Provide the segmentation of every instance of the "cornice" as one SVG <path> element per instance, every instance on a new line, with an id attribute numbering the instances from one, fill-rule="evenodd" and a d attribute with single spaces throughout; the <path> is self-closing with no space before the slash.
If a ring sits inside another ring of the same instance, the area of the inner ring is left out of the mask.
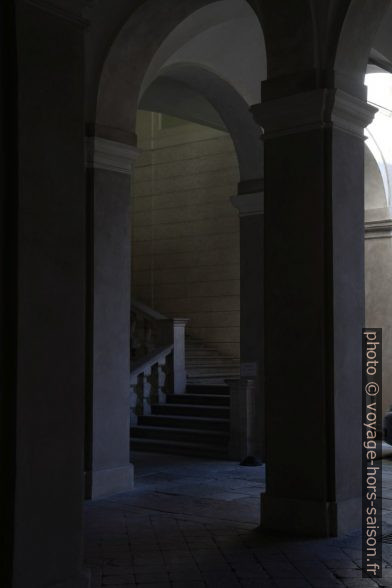
<path id="1" fill-rule="evenodd" d="M 333 127 L 359 137 L 363 138 L 363 130 L 373 119 L 378 109 L 370 105 L 366 101 L 337 88 L 321 88 L 295 94 L 267 100 L 252 107 L 252 111 L 258 123 L 262 126 L 266 137 L 278 136 L 313 130 L 322 128 Z"/>
<path id="2" fill-rule="evenodd" d="M 392 219 L 385 219 L 383 220 L 374 220 L 365 222 L 365 239 L 369 239 L 392 238 Z"/>
<path id="3" fill-rule="evenodd" d="M 264 192 L 253 192 L 255 193 L 242 194 L 231 197 L 231 201 L 234 207 L 238 209 L 240 217 L 244 217 L 251 216 L 260 215 L 264 214 Z"/>
<path id="4" fill-rule="evenodd" d="M 138 156 L 140 151 L 137 147 L 127 144 L 102 138 L 97 136 L 86 138 L 86 165 L 88 168 L 101 169 L 126 174 L 131 174 L 134 163 Z"/>

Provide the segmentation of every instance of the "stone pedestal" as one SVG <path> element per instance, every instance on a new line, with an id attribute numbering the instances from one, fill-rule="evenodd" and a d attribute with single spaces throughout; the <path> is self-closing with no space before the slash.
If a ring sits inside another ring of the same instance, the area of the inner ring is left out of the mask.
<path id="1" fill-rule="evenodd" d="M 253 110 L 265 133 L 265 365 L 267 455 L 267 488 L 262 500 L 262 527 L 289 532 L 325 536 L 337 535 L 359 527 L 361 522 L 361 330 L 364 320 L 364 227 L 363 128 L 371 121 L 375 110 L 362 100 L 336 89 L 320 89 L 273 99 L 265 82 L 262 94 L 271 97 Z"/>
<path id="2" fill-rule="evenodd" d="M 186 387 L 185 351 L 185 328 L 190 319 L 178 318 L 174 318 L 173 322 L 173 392 L 176 394 L 184 394 Z"/>
<path id="3" fill-rule="evenodd" d="M 241 462 L 248 458 L 254 458 L 259 455 L 260 445 L 259 443 L 260 435 L 259 427 L 260 419 L 258 415 L 258 390 L 256 386 L 256 381 L 254 378 L 248 379 L 244 377 L 240 379 L 228 379 L 224 381 L 230 386 L 230 426 L 229 455 L 230 459 L 237 460 Z"/>
<path id="4" fill-rule="evenodd" d="M 133 467 L 129 460 L 130 396 L 130 263 L 130 208 L 132 164 L 139 151 L 133 146 L 99 137 L 88 137 L 87 142 L 87 152 L 89 172 L 91 231 L 90 280 L 90 340 L 92 351 L 90 359 L 90 412 L 88 426 L 89 433 L 86 478 L 88 498 L 96 498 L 130 490 L 133 485 Z"/>

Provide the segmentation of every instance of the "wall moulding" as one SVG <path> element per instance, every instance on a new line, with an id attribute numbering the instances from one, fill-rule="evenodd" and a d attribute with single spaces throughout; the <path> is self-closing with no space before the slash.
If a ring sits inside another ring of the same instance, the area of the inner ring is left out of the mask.
<path id="1" fill-rule="evenodd" d="M 308 131 L 332 126 L 338 129 L 362 138 L 364 129 L 372 122 L 377 109 L 361 99 L 336 88 L 322 88 L 265 101 L 252 107 L 252 111 L 257 121 L 262 127 L 267 137 L 278 136 Z"/>
<path id="2" fill-rule="evenodd" d="M 392 219 L 386 219 L 388 220 L 369 221 L 365 222 L 365 239 L 369 239 L 390 238 L 392 237 Z"/>
<path id="3" fill-rule="evenodd" d="M 98 137 L 86 137 L 86 165 L 88 168 L 101 169 L 126 174 L 131 174 L 134 164 L 140 153 L 140 151 L 137 147 L 127 144 Z"/>
<path id="4" fill-rule="evenodd" d="M 258 215 L 264 214 L 264 192 L 257 192 L 253 193 L 236 195 L 231 197 L 231 201 L 233 205 L 239 212 L 239 216 L 242 217 Z"/>
<path id="5" fill-rule="evenodd" d="M 392 238 L 392 207 L 384 207 L 386 208 L 370 209 L 365 210 L 365 239 Z"/>

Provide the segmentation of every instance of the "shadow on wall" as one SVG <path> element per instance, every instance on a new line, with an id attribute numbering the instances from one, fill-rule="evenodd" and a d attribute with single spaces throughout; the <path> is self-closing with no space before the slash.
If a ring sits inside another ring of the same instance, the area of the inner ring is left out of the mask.
<path id="1" fill-rule="evenodd" d="M 139 111 L 137 132 L 142 153 L 137 163 L 134 176 L 132 210 L 132 286 L 134 296 L 167 316 L 190 318 L 188 332 L 230 356 L 239 357 L 240 325 L 240 253 L 238 212 L 231 204 L 230 197 L 236 193 L 239 176 L 237 159 L 231 138 L 226 132 L 157 113 Z"/>

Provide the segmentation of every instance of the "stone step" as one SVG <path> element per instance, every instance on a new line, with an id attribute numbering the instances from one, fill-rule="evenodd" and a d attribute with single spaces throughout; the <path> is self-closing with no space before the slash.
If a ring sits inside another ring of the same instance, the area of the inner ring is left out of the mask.
<path id="1" fill-rule="evenodd" d="M 196 394 L 219 395 L 225 395 L 230 396 L 230 389 L 228 385 L 222 384 L 212 385 L 214 384 L 188 384 L 186 390 L 186 394 Z"/>
<path id="2" fill-rule="evenodd" d="M 230 410 L 228 406 L 209 406 L 185 404 L 163 404 L 159 405 L 152 405 L 151 410 L 153 415 L 185 416 L 190 416 L 208 418 L 220 418 L 229 419 L 230 415 Z"/>
<path id="3" fill-rule="evenodd" d="M 132 438 L 130 442 L 130 447 L 131 451 L 141 451 L 180 455 L 185 455 L 205 457 L 215 459 L 228 459 L 227 450 L 223 447 L 207 444 L 188 443 L 165 440 L 144 439 Z"/>
<path id="4" fill-rule="evenodd" d="M 171 394 L 167 395 L 167 403 L 172 405 L 177 404 L 183 405 L 184 404 L 196 405 L 213 406 L 225 406 L 229 407 L 230 403 L 230 397 L 219 394 Z"/>
<path id="5" fill-rule="evenodd" d="M 182 429 L 195 429 L 229 432 L 229 419 L 225 418 L 217 418 L 177 415 L 150 415 L 138 417 L 138 425 L 145 426 L 170 427 Z"/>
<path id="6" fill-rule="evenodd" d="M 188 380 L 196 377 L 201 378 L 206 378 L 211 377 L 216 378 L 216 377 L 224 379 L 225 378 L 234 378 L 240 375 L 240 372 L 236 370 L 230 370 L 214 369 L 216 370 L 211 369 L 209 370 L 204 368 L 204 369 L 195 370 L 197 369 L 188 370 Z"/>
<path id="7" fill-rule="evenodd" d="M 210 375 L 211 376 L 200 377 L 198 376 L 188 377 L 187 380 L 189 386 L 200 386 L 202 385 L 215 387 L 216 386 L 221 386 L 226 385 L 226 380 L 230 380 L 233 379 L 238 380 L 240 375 L 231 376 L 233 375 L 219 376 L 215 377 Z"/>
<path id="8" fill-rule="evenodd" d="M 185 394 L 177 395 L 172 394 L 167 396 L 166 403 L 160 405 L 156 404 L 151 406 L 151 415 L 139 416 L 137 425 L 131 428 L 131 447 L 136 450 L 189 455 L 210 456 L 216 458 L 227 458 L 230 424 L 230 388 L 225 384 L 225 380 L 239 377 L 240 366 L 238 358 L 223 356 L 216 350 L 208 347 L 199 341 L 186 338 L 186 356 L 187 386 Z"/>
<path id="9" fill-rule="evenodd" d="M 138 425 L 131 428 L 131 438 L 138 438 L 160 440 L 164 441 L 168 440 L 189 443 L 220 445 L 227 446 L 228 438 L 228 432 L 204 430 L 196 429 L 184 429 L 167 427 L 145 426 Z"/>
<path id="10" fill-rule="evenodd" d="M 239 371 L 240 367 L 230 362 L 206 360 L 207 361 L 191 361 L 186 363 L 186 369 L 202 369 L 206 368 L 210 369 L 233 370 Z"/>
<path id="11" fill-rule="evenodd" d="M 217 359 L 225 361 L 233 362 L 239 364 L 239 359 L 234 357 L 224 356 L 216 352 L 211 352 L 199 350 L 199 351 L 186 350 L 185 355 L 186 359 Z"/>

